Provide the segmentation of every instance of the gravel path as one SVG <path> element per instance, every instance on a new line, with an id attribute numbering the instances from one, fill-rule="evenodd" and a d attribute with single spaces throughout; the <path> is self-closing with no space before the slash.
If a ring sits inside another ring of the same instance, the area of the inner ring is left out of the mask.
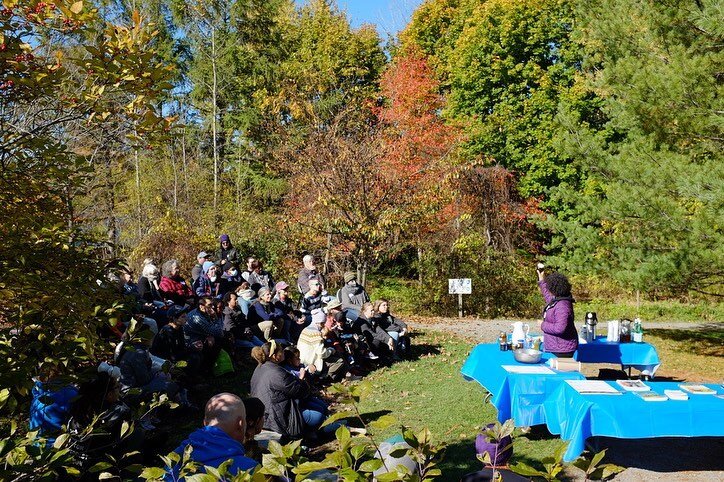
<path id="1" fill-rule="evenodd" d="M 598 437 L 592 440 L 600 449 L 608 448 L 606 461 L 627 467 L 625 471 L 617 475 L 613 480 L 620 482 L 670 481 L 683 480 L 694 482 L 724 482 L 724 438 L 664 438 L 637 440 L 630 440 Z M 469 340 L 474 344 L 494 342 L 502 331 L 511 331 L 511 322 L 520 320 L 484 320 L 472 318 L 433 318 L 411 317 L 408 321 L 413 328 L 436 330 L 455 334 Z M 724 329 L 724 323 L 652 322 L 645 324 L 648 329 L 683 329 L 694 330 L 711 328 Z M 585 480 L 583 472 L 574 467 L 565 470 L 566 480 L 572 481 Z M 585 365 L 584 375 L 595 376 L 601 367 L 620 368 L 616 365 Z M 530 324 L 532 331 L 537 331 L 537 321 L 524 320 Z"/>

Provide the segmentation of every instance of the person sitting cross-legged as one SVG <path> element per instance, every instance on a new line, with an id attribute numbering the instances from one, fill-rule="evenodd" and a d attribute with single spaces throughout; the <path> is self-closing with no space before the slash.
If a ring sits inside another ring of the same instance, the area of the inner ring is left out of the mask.
<path id="1" fill-rule="evenodd" d="M 241 472 L 255 469 L 259 465 L 256 461 L 246 456 L 244 445 L 247 429 L 245 405 L 241 398 L 231 393 L 221 393 L 212 397 L 205 406 L 204 426 L 191 433 L 188 438 L 181 443 L 175 452 L 182 456 L 187 446 L 192 446 L 190 460 L 204 466 L 217 467 L 231 458 L 232 462 L 228 469 L 230 475 L 234 476 Z M 165 480 L 172 481 L 178 481 L 182 468 L 177 465 L 169 470 L 166 475 Z"/>

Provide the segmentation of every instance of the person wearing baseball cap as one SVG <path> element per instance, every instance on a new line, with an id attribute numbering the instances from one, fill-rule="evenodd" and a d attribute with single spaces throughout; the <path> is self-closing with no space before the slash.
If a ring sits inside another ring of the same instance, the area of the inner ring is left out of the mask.
<path id="1" fill-rule="evenodd" d="M 197 254 L 197 264 L 193 267 L 191 272 L 192 284 L 196 282 L 196 281 L 203 273 L 203 264 L 207 261 L 209 256 L 207 252 L 202 251 Z"/>

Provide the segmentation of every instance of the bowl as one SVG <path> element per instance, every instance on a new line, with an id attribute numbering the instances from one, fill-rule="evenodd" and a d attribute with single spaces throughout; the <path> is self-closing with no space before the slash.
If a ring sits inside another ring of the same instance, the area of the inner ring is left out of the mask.
<path id="1" fill-rule="evenodd" d="M 528 363 L 532 364 L 539 363 L 541 360 L 543 352 L 539 350 L 531 349 L 517 349 L 513 350 L 513 354 L 516 361 L 523 363 Z"/>

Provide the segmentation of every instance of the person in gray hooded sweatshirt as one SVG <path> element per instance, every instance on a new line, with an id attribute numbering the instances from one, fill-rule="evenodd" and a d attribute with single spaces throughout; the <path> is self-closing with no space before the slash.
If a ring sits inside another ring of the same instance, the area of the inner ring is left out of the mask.
<path id="1" fill-rule="evenodd" d="M 347 317 L 353 321 L 358 317 L 362 306 L 366 303 L 371 301 L 363 286 L 357 282 L 356 273 L 349 271 L 344 274 L 345 285 L 341 288 L 337 294 L 337 298 L 342 302 L 342 309 L 346 311 Z"/>

